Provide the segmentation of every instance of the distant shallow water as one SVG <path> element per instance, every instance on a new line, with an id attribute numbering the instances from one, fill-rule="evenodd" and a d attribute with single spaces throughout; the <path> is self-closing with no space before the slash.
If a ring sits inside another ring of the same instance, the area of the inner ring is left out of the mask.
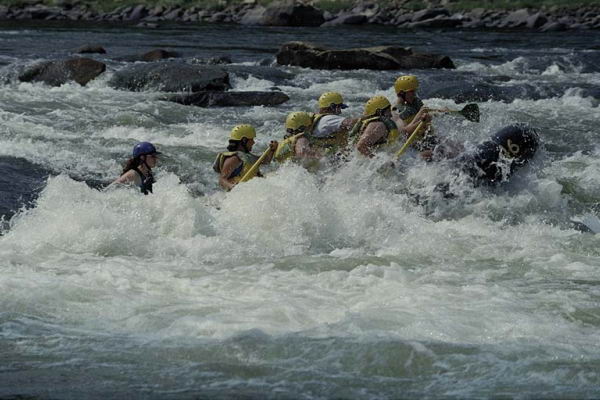
<path id="1" fill-rule="evenodd" d="M 323 399 L 340 398 L 593 398 L 599 395 L 599 238 L 573 229 L 570 217 L 599 211 L 600 187 L 597 136 L 600 51 L 587 31 L 564 34 L 453 32 L 406 32 L 379 27 L 321 29 L 224 26 L 170 26 L 156 30 L 116 27 L 0 26 L 0 172 L 0 214 L 4 216 L 4 232 L 0 239 L 0 396 L 28 395 L 51 399 L 152 398 L 160 399 L 223 398 Z M 483 120 L 478 124 L 447 116 L 435 117 L 436 131 L 472 147 L 512 121 L 525 122 L 539 129 L 545 148 L 505 186 L 494 188 L 458 186 L 459 198 L 445 199 L 434 191 L 436 184 L 456 179 L 448 163 L 428 164 L 409 154 L 390 177 L 374 172 L 386 160 L 352 160 L 331 173 L 312 174 L 294 165 L 268 170 L 265 179 L 252 181 L 227 194 L 220 192 L 211 164 L 216 153 L 224 148 L 228 131 L 237 123 L 253 123 L 258 129 L 257 153 L 271 140 L 281 140 L 285 115 L 292 110 L 313 110 L 322 91 L 340 91 L 349 105 L 348 115 L 358 115 L 370 95 L 393 96 L 392 81 L 405 71 L 325 71 L 272 66 L 291 75 L 270 74 L 258 64 L 272 64 L 277 47 L 289 40 L 310 41 L 338 48 L 394 44 L 451 56 L 458 69 L 417 71 L 427 105 L 460 108 L 453 95 L 485 87 L 505 97 L 478 102 Z M 161 93 L 117 91 L 106 84 L 113 72 L 127 64 L 113 58 L 158 48 L 173 49 L 187 59 L 228 55 L 243 73 L 231 74 L 235 90 L 266 90 L 275 85 L 292 98 L 282 106 L 204 109 L 160 101 Z M 19 70 L 36 61 L 65 57 L 86 42 L 105 46 L 107 55 L 93 56 L 107 63 L 108 71 L 86 87 L 71 83 L 57 88 L 16 81 Z M 135 141 L 150 140 L 164 152 L 153 196 L 142 196 L 133 189 L 99 190 L 117 176 Z"/>

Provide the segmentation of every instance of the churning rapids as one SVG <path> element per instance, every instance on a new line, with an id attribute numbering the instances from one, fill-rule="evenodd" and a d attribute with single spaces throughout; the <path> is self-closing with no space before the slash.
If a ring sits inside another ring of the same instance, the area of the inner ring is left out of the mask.
<path id="1" fill-rule="evenodd" d="M 600 52 L 597 32 L 547 33 L 404 32 L 391 28 L 253 28 L 234 26 L 165 27 L 155 30 L 107 27 L 5 26 L 0 27 L 0 259 L 0 397 L 24 395 L 47 399 L 218 399 L 577 398 L 600 397 L 600 237 L 574 229 L 570 219 L 600 210 L 599 138 Z M 379 93 L 393 99 L 393 80 L 403 72 L 417 73 L 422 83 L 420 93 L 428 106 L 457 108 L 476 99 L 482 112 L 479 124 L 448 115 L 435 117 L 436 131 L 474 147 L 500 128 L 516 121 L 537 127 L 544 145 L 532 162 L 501 187 L 461 186 L 456 198 L 444 199 L 433 188 L 452 177 L 446 163 L 428 164 L 409 153 L 390 175 L 376 173 L 385 156 L 367 161 L 354 158 L 337 170 L 312 174 L 293 164 L 267 170 L 266 179 L 255 179 L 226 194 L 220 191 L 211 164 L 216 153 L 224 149 L 231 126 L 248 122 L 258 127 L 257 154 L 272 140 L 281 140 L 285 115 L 292 110 L 314 110 L 318 96 L 325 91 L 341 91 L 350 107 L 344 113 L 357 116 L 368 98 Z M 112 74 L 126 64 L 112 59 L 157 48 L 173 49 L 188 59 L 228 55 L 239 68 L 231 77 L 234 90 L 268 90 L 276 85 L 292 99 L 279 107 L 200 108 L 161 101 L 162 93 L 117 91 L 106 84 Z M 281 43 L 300 39 L 336 48 L 394 44 L 451 56 L 457 70 L 381 71 L 323 71 L 273 65 L 274 55 Z M 17 72 L 36 61 L 66 57 L 70 51 L 88 42 L 103 45 L 108 53 L 97 58 L 109 65 L 106 73 L 84 87 L 73 83 L 57 87 L 17 82 Z M 98 190 L 117 176 L 135 141 L 151 140 L 167 155 L 161 159 L 153 195 L 144 196 L 134 189 Z"/>

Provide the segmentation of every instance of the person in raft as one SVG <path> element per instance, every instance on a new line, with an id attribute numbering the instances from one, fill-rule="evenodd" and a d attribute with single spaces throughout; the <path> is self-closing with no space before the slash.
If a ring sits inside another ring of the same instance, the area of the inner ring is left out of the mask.
<path id="1" fill-rule="evenodd" d="M 396 123 L 392 118 L 391 104 L 387 98 L 383 96 L 374 96 L 368 100 L 365 105 L 363 115 L 360 120 L 353 129 L 351 135 L 355 137 L 355 142 L 357 150 L 366 157 L 374 157 L 374 152 L 384 145 L 390 146 L 396 143 L 401 135 Z M 420 120 L 425 116 L 419 116 Z"/>
<path id="2" fill-rule="evenodd" d="M 155 181 L 152 170 L 157 164 L 161 152 L 157 151 L 154 145 L 149 142 L 140 142 L 135 145 L 132 152 L 132 157 L 126 163 L 123 169 L 121 176 L 112 183 L 115 184 L 132 184 L 139 187 L 142 193 L 146 195 L 153 192 L 153 184 Z"/>
<path id="3" fill-rule="evenodd" d="M 325 92 L 318 98 L 319 112 L 313 116 L 313 123 L 311 132 L 312 144 L 316 149 L 321 149 L 333 153 L 347 146 L 348 142 L 348 133 L 358 120 L 357 118 L 345 117 L 341 115 L 343 109 L 348 107 L 344 102 L 342 96 L 337 92 Z"/>
<path id="4" fill-rule="evenodd" d="M 412 146 L 420 152 L 422 159 L 431 160 L 434 148 L 439 142 L 431 125 L 431 118 L 428 114 L 428 110 L 418 96 L 416 92 L 419 86 L 419 82 L 416 76 L 412 75 L 405 75 L 397 78 L 393 85 L 397 96 L 397 103 L 392 107 L 393 117 L 399 129 L 404 133 L 407 138 L 414 132 L 421 120 L 425 119 L 425 125 L 420 128 L 421 136 Z"/>
<path id="5" fill-rule="evenodd" d="M 221 187 L 228 191 L 232 189 L 246 174 L 257 161 L 259 157 L 252 154 L 251 151 L 255 142 L 256 132 L 253 126 L 246 124 L 242 124 L 234 127 L 231 131 L 227 151 L 218 154 L 212 168 L 219 174 L 219 183 Z M 261 164 L 270 163 L 276 150 L 278 145 L 278 141 L 271 141 L 269 145 L 268 153 Z M 252 176 L 262 176 L 257 169 L 256 175 Z"/>
<path id="6" fill-rule="evenodd" d="M 286 133 L 284 135 L 284 139 L 279 145 L 275 154 L 276 161 L 282 163 L 288 160 L 305 161 L 319 159 L 323 154 L 311 146 L 310 136 L 314 120 L 314 116 L 309 113 L 301 111 L 288 113 L 285 124 Z"/>

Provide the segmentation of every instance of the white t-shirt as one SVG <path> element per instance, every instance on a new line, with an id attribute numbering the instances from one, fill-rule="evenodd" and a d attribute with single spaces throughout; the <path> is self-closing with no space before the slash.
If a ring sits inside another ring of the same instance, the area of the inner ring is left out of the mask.
<path id="1" fill-rule="evenodd" d="M 329 136 L 335 132 L 339 131 L 342 123 L 346 118 L 342 116 L 338 115 L 324 115 L 318 122 L 312 133 L 316 137 L 325 137 Z"/>

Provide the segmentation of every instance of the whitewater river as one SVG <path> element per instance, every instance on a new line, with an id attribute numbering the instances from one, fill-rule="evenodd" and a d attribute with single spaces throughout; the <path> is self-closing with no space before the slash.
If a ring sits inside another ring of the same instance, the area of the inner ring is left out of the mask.
<path id="1" fill-rule="evenodd" d="M 600 51 L 597 32 L 561 33 L 404 32 L 391 28 L 246 28 L 235 26 L 167 27 L 156 29 L 3 25 L 0 29 L 0 249 L 0 397 L 23 395 L 44 399 L 200 399 L 597 398 L 600 394 L 600 237 L 575 229 L 570 219 L 600 211 L 599 137 Z M 435 116 L 436 131 L 471 148 L 511 122 L 523 122 L 538 128 L 543 145 L 530 165 L 516 173 L 507 185 L 476 188 L 456 178 L 450 162 L 428 164 L 408 153 L 393 172 L 377 173 L 385 155 L 372 160 L 353 158 L 342 166 L 312 174 L 295 165 L 264 169 L 267 178 L 253 180 L 226 194 L 219 190 L 211 164 L 235 123 L 252 123 L 258 128 L 257 154 L 272 140 L 281 140 L 285 115 L 292 110 L 313 110 L 322 91 L 341 91 L 350 107 L 344 113 L 358 115 L 368 97 L 378 94 L 393 99 L 393 80 L 402 73 L 415 72 L 422 81 L 421 93 L 429 106 L 462 108 L 465 92 L 480 105 L 481 123 L 474 123 L 455 116 Z M 162 93 L 117 91 L 106 84 L 115 71 L 128 65 L 114 58 L 157 48 L 179 51 L 185 61 L 229 55 L 239 72 L 230 76 L 235 90 L 268 90 L 276 85 L 292 99 L 279 107 L 200 108 L 161 101 Z M 321 71 L 273 65 L 278 46 L 290 40 L 310 41 L 328 46 L 349 47 L 396 44 L 452 57 L 457 70 L 389 71 Z M 16 77 L 23 68 L 37 61 L 67 57 L 71 50 L 87 43 L 101 44 L 108 54 L 92 56 L 106 63 L 108 71 L 84 87 L 74 83 L 52 88 L 39 83 L 19 83 Z M 153 195 L 144 196 L 134 189 L 99 190 L 117 176 L 134 143 L 149 140 L 163 152 Z M 456 196 L 445 199 L 434 187 L 452 181 Z"/>

